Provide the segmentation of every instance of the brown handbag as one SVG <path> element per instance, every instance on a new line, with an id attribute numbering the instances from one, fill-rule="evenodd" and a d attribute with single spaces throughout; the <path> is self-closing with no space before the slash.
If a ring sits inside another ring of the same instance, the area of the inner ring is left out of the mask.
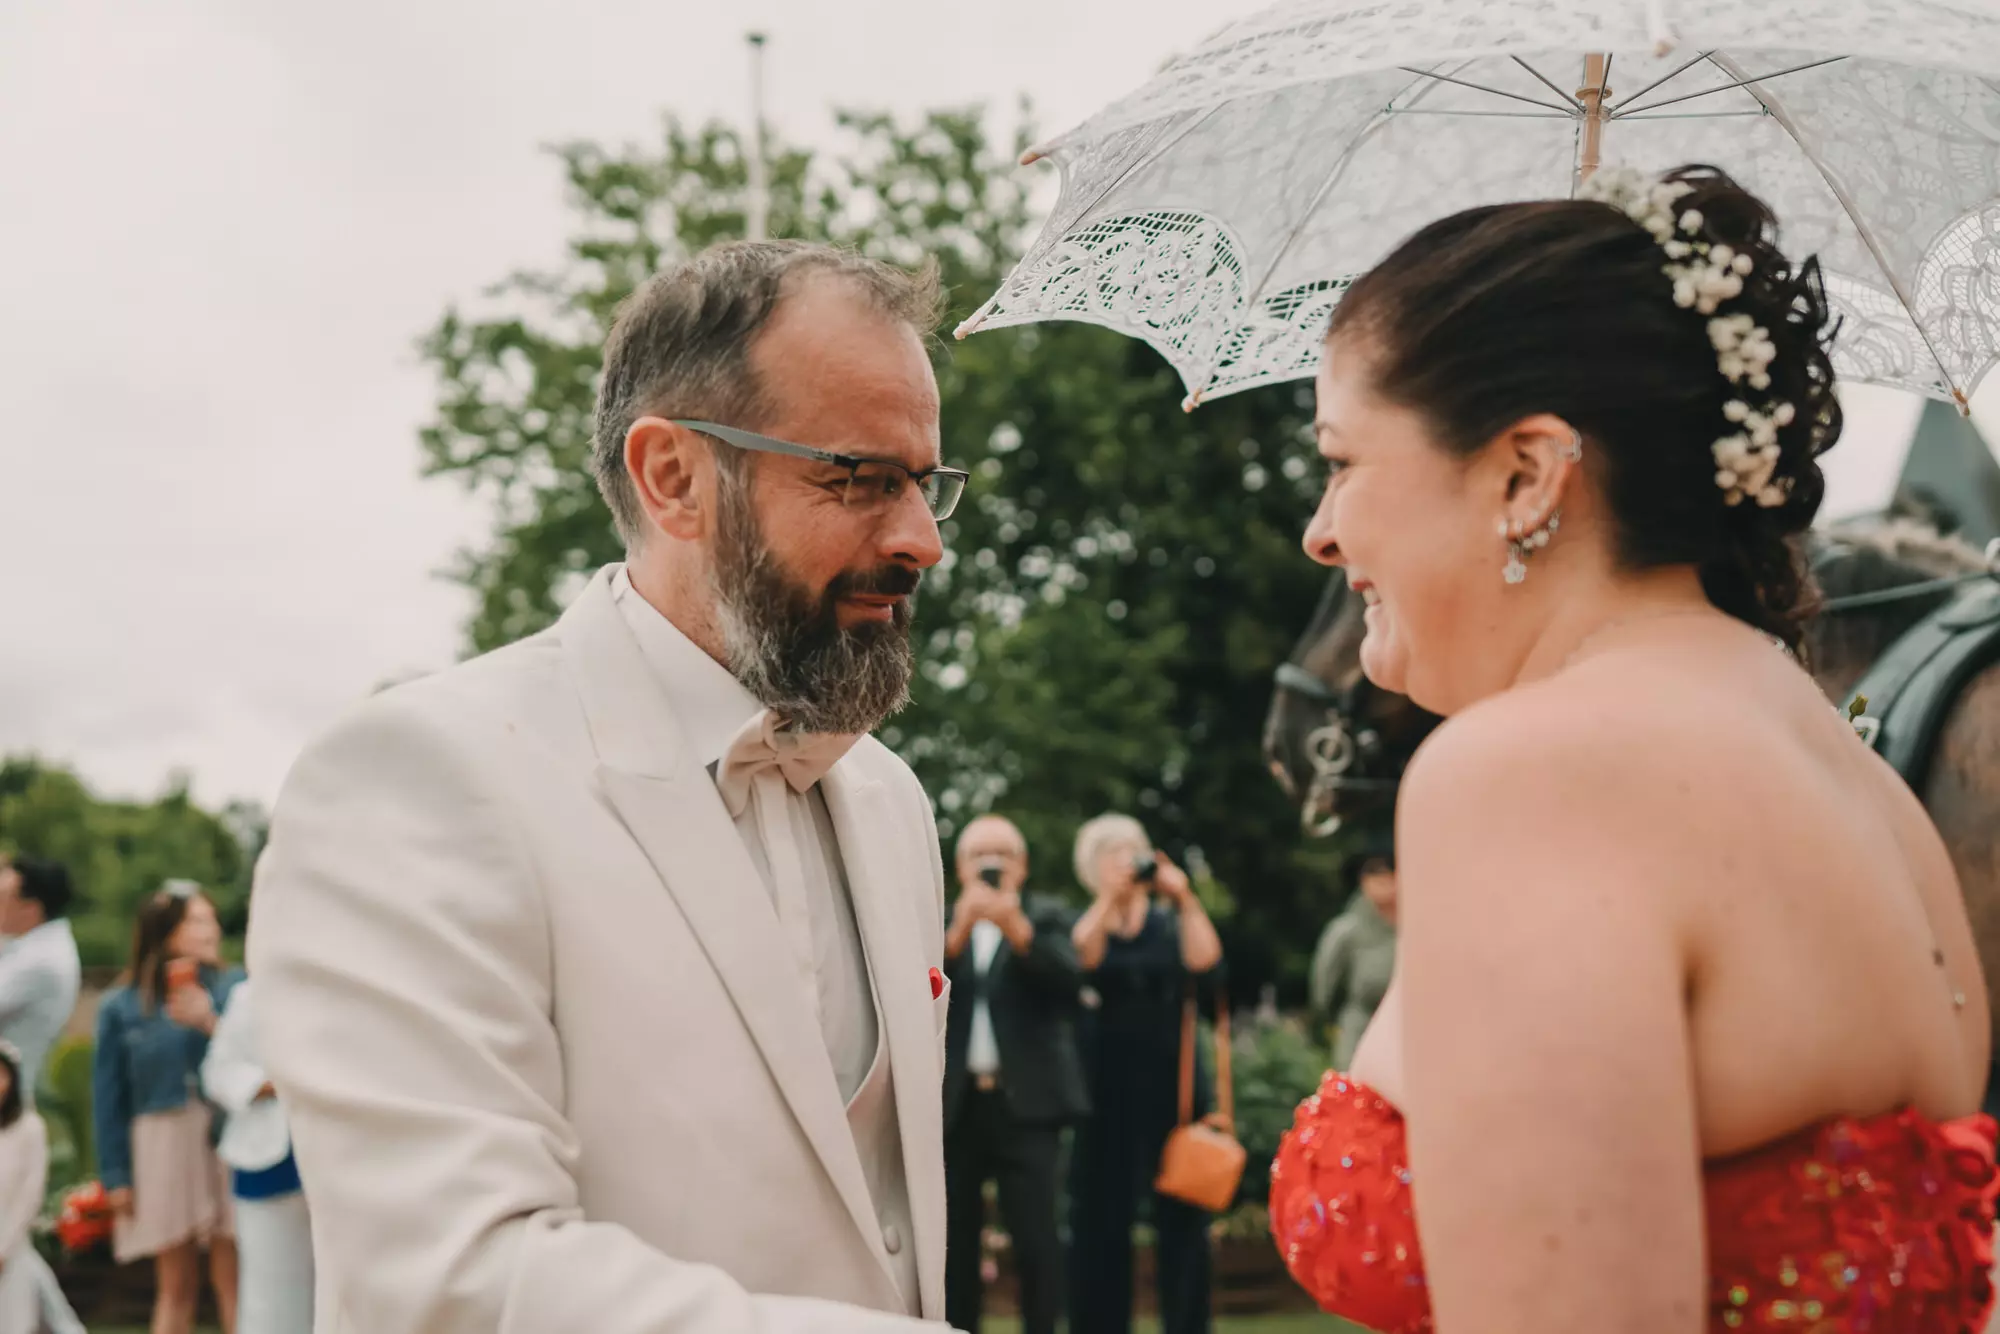
<path id="1" fill-rule="evenodd" d="M 1226 1211 L 1234 1201 L 1245 1166 L 1246 1152 L 1234 1136 L 1228 1007 L 1226 997 L 1219 996 L 1215 1029 L 1217 1110 L 1199 1122 L 1192 1121 L 1198 1013 L 1192 993 L 1184 1004 L 1179 1081 L 1179 1121 L 1165 1145 L 1155 1185 L 1156 1191 L 1215 1213 Z"/>

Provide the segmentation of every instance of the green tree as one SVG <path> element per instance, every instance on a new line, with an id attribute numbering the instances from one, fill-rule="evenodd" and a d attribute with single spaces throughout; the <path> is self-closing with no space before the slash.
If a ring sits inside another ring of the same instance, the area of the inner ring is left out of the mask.
<path id="1" fill-rule="evenodd" d="M 972 490 L 945 532 L 949 556 L 927 581 L 918 617 L 922 668 L 912 707 L 882 732 L 925 780 L 947 841 L 972 813 L 1000 808 L 1025 828 L 1045 888 L 1070 885 L 1068 843 L 1080 821 L 1108 808 L 1130 810 L 1192 868 L 1214 904 L 1235 907 L 1227 929 L 1239 979 L 1277 975 L 1296 986 L 1318 925 L 1336 910 L 1333 845 L 1304 843 L 1257 753 L 1271 673 L 1312 608 L 1324 576 L 1298 553 L 1297 537 L 1313 497 L 1308 394 L 1291 386 L 1238 395 L 1185 415 L 1173 372 L 1145 345 L 1091 326 L 1057 325 L 995 331 L 938 352 L 945 457 L 975 472 Z M 718 124 L 691 130 L 669 116 L 658 149 L 559 148 L 578 231 L 559 267 L 515 274 L 490 291 L 476 312 L 449 309 L 421 345 L 439 383 L 437 418 L 421 435 L 427 472 L 455 477 L 494 506 L 492 539 L 460 556 L 455 575 L 478 596 L 467 646 L 483 651 L 545 627 L 594 568 L 622 554 L 586 467 L 600 342 L 619 301 L 666 260 L 743 232 L 744 158 L 735 132 Z M 773 154 L 773 233 L 839 242 L 903 265 L 936 256 L 958 320 L 997 286 L 1031 232 L 1030 175 L 1012 165 L 1027 140 L 1025 117 L 1003 144 L 980 111 L 937 111 L 908 123 L 882 115 L 841 115 L 841 151 L 820 157 L 790 146 Z"/>
<path id="2" fill-rule="evenodd" d="M 185 776 L 176 776 L 160 798 L 146 803 L 105 800 L 94 795 L 74 773 L 31 756 L 0 758 L 0 851 L 53 858 L 69 866 L 81 901 L 71 914 L 84 964 L 105 967 L 125 963 L 133 917 L 139 902 L 170 878 L 195 879 L 208 889 L 226 926 L 241 919 L 252 852 L 242 841 L 242 832 L 261 828 L 262 814 L 241 802 L 224 816 L 203 809 L 191 799 Z"/>

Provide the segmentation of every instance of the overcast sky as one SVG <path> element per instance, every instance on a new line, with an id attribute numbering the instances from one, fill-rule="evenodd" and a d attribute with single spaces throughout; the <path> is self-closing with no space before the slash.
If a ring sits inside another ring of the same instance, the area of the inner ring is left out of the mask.
<path id="1" fill-rule="evenodd" d="M 411 348 L 448 301 L 467 299 L 510 270 L 558 259 L 568 221 L 546 143 L 575 137 L 651 142 L 661 113 L 741 116 L 746 108 L 744 30 L 769 31 L 770 117 L 787 137 L 824 142 L 833 105 L 884 105 L 903 110 L 1032 96 L 1044 130 L 1066 128 L 1255 0 L 1017 0 L 971 7 L 920 0 L 650 0 L 354 0 L 331 6 L 248 0 L 13 0 L 0 14 L 0 686 L 0 753 L 35 748 L 113 794 L 151 796 L 176 768 L 191 771 L 200 798 L 271 800 L 300 743 L 383 677 L 451 662 L 467 605 L 436 573 L 482 523 L 451 483 L 420 481 L 415 431 L 429 411 L 431 384 Z M 1853 428 L 1857 439 L 1906 433 L 1914 404 L 1872 395 Z M 1835 477 L 1835 503 L 1879 485 L 1857 451 L 1851 477 Z"/>

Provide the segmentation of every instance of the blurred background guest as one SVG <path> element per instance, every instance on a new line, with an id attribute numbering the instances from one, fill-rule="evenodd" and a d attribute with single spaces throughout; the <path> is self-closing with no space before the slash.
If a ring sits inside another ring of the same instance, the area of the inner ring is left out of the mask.
<path id="1" fill-rule="evenodd" d="M 1079 1030 L 1092 1112 L 1077 1126 L 1070 1173 L 1071 1287 L 1070 1328 L 1081 1334 L 1125 1334 L 1131 1327 L 1133 1296 L 1132 1228 L 1141 1198 L 1150 1202 L 1162 1334 L 1192 1334 L 1209 1328 L 1210 1262 L 1205 1211 L 1152 1190 L 1163 1148 L 1177 1120 L 1183 1005 L 1199 980 L 1210 1001 L 1218 991 L 1222 950 L 1215 930 L 1182 871 L 1154 849 L 1144 827 L 1127 815 L 1106 814 L 1083 825 L 1074 842 L 1074 870 L 1094 899 L 1075 924 L 1071 939 L 1097 1002 L 1085 1011 Z M 1209 1070 L 1198 1061 L 1195 1080 L 1197 1117 L 1210 1106 Z"/>
<path id="2" fill-rule="evenodd" d="M 210 1099 L 227 1117 L 217 1153 L 230 1170 L 240 1274 L 237 1334 L 310 1334 L 313 1321 L 314 1275 L 310 1221 L 294 1156 L 286 1114 L 260 1058 L 252 1012 L 252 986 L 246 978 L 233 989 L 214 1032 L 202 1069 L 203 1085 Z"/>
<path id="3" fill-rule="evenodd" d="M 237 1262 L 226 1172 L 213 1148 L 213 1110 L 201 1098 L 199 1074 L 218 1015 L 243 975 L 220 960 L 221 933 L 213 905 L 194 882 L 172 880 L 145 901 L 138 913 L 128 972 L 121 985 L 105 995 L 99 1011 L 93 1073 L 94 1113 L 102 1182 L 115 1209 L 114 1253 L 120 1264 L 152 1256 L 157 1282 L 151 1334 L 187 1334 L 194 1326 L 204 1247 L 225 1334 L 234 1334 L 237 1299 Z"/>
<path id="4" fill-rule="evenodd" d="M 1355 1048 L 1389 986 L 1394 967 L 1397 881 L 1391 829 L 1386 826 L 1364 831 L 1361 847 L 1347 865 L 1358 870 L 1346 908 L 1327 925 L 1315 950 L 1309 978 L 1310 1005 L 1316 1021 L 1333 1027 L 1332 1069 L 1349 1071 Z"/>
<path id="5" fill-rule="evenodd" d="M 0 858 L 0 978 L 0 1039 L 17 1051 L 19 1070 L 14 1082 L 25 1107 L 34 1106 L 37 1081 L 47 1064 L 49 1051 L 70 1019 L 80 994 L 80 957 L 67 914 L 75 897 L 70 874 L 62 863 L 29 857 Z M 82 1325 L 40 1254 L 31 1245 L 9 1264 L 15 1284 L 29 1283 L 37 1295 L 38 1319 L 22 1330 L 46 1329 L 51 1334 L 85 1334 Z"/>
<path id="6" fill-rule="evenodd" d="M 27 1103 L 23 1091 L 28 1077 L 18 1049 L 0 1042 L 0 1332 L 27 1334 L 40 1326 L 40 1295 L 34 1269 L 23 1261 L 35 1252 L 31 1231 L 47 1189 L 48 1150 L 45 1126 Z"/>
<path id="7" fill-rule="evenodd" d="M 1011 821 L 987 815 L 968 824 L 956 847 L 959 889 L 945 940 L 946 971 L 954 989 L 948 1012 L 944 1093 L 947 1188 L 946 1313 L 949 1324 L 974 1334 L 979 1330 L 983 1293 L 982 1258 L 986 1181 L 996 1181 L 1000 1214 L 1010 1240 L 1018 1280 L 1023 1334 L 1054 1334 L 1063 1300 L 1057 1193 L 1061 1127 L 1085 1113 L 1087 1102 L 1073 1027 L 1083 980 L 1069 932 L 1070 916 L 1058 902 L 1022 899 L 1028 864 L 1025 839 Z"/>

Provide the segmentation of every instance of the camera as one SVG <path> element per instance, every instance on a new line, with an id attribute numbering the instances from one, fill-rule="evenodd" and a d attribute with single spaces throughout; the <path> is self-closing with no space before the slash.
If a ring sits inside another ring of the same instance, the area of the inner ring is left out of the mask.
<path id="1" fill-rule="evenodd" d="M 977 877 L 988 886 L 996 890 L 1001 887 L 1003 876 L 1003 867 L 997 863 L 988 863 L 978 868 Z"/>
<path id="2" fill-rule="evenodd" d="M 1149 852 L 1134 859 L 1133 874 L 1135 879 L 1143 883 L 1151 883 L 1155 878 L 1159 869 L 1157 857 Z"/>

